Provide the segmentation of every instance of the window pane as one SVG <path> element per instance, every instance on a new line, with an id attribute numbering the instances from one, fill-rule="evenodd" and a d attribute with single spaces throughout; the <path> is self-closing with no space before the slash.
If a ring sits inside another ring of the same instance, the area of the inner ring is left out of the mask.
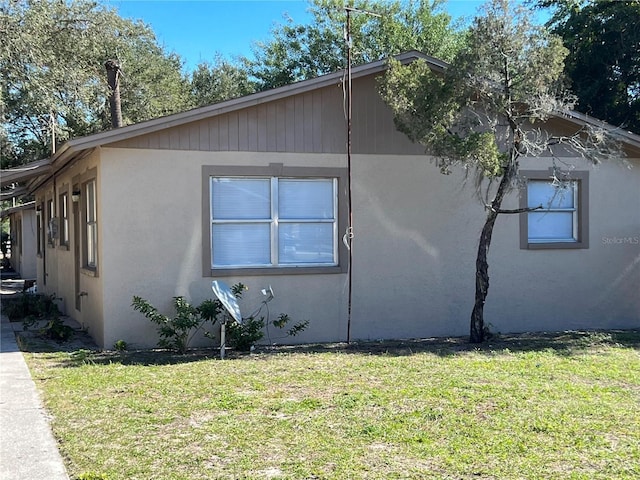
<path id="1" fill-rule="evenodd" d="M 213 260 L 213 266 L 262 265 L 271 264 L 270 255 L 270 224 L 214 224 L 212 228 Z"/>
<path id="2" fill-rule="evenodd" d="M 575 182 L 570 182 L 566 183 L 561 187 L 552 185 L 549 181 L 530 181 L 528 185 L 528 207 L 533 208 L 542 205 L 545 209 L 570 208 L 574 208 L 574 194 Z"/>
<path id="3" fill-rule="evenodd" d="M 87 226 L 87 265 L 92 267 L 96 267 L 97 233 L 97 226 L 93 223 Z"/>
<path id="4" fill-rule="evenodd" d="M 95 221 L 96 216 L 95 211 L 96 213 L 95 206 L 95 181 L 92 181 L 87 184 L 86 188 L 87 198 L 87 221 L 90 222 Z"/>
<path id="5" fill-rule="evenodd" d="M 573 229 L 573 212 L 530 212 L 528 218 L 528 224 L 529 240 L 574 240 Z"/>
<path id="6" fill-rule="evenodd" d="M 236 219 L 267 219 L 271 218 L 270 205 L 270 179 L 246 179 L 212 178 L 212 205 L 213 219 L 217 220 Z"/>
<path id="7" fill-rule="evenodd" d="M 334 196 L 333 187 L 333 181 L 329 179 L 294 180 L 288 179 L 279 180 L 279 217 L 283 219 L 331 219 L 334 215 L 334 207 L 333 200 Z"/>
<path id="8" fill-rule="evenodd" d="M 334 263 L 333 230 L 333 223 L 280 223 L 279 240 L 279 259 L 281 264 L 327 263 L 330 264 Z"/>

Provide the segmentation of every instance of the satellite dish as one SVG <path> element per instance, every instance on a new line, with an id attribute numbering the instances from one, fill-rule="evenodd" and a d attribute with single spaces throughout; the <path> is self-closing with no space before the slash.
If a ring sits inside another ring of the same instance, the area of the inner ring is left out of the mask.
<path id="1" fill-rule="evenodd" d="M 227 285 L 221 281 L 212 281 L 212 289 L 214 293 L 228 312 L 238 323 L 242 324 L 242 317 L 236 297 Z"/>

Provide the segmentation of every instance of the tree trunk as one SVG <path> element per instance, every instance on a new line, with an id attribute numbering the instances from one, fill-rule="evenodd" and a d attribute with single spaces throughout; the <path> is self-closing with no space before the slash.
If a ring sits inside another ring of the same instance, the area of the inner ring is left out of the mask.
<path id="1" fill-rule="evenodd" d="M 123 124 L 121 106 L 119 82 L 120 68 L 118 63 L 114 60 L 109 60 L 105 62 L 105 67 L 107 71 L 107 79 L 110 90 L 109 100 L 112 126 L 114 128 L 120 128 Z"/>
<path id="2" fill-rule="evenodd" d="M 488 262 L 487 258 L 491 242 L 494 225 L 500 210 L 502 202 L 510 184 L 511 178 L 512 167 L 507 165 L 499 185 L 495 196 L 490 206 L 484 226 L 481 233 L 476 260 L 476 278 L 475 301 L 471 317 L 470 328 L 470 343 L 480 343 L 484 341 L 485 333 L 483 310 L 487 296 L 489 287 Z"/>

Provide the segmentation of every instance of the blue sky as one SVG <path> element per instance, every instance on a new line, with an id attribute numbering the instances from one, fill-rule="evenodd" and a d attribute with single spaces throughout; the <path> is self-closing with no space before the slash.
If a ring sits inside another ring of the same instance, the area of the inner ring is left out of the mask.
<path id="1" fill-rule="evenodd" d="M 122 17 L 141 20 L 152 27 L 159 41 L 168 51 L 180 54 L 185 61 L 185 69 L 190 70 L 203 61 L 213 61 L 216 51 L 229 58 L 240 55 L 251 56 L 251 45 L 257 41 L 269 39 L 271 29 L 275 24 L 284 23 L 284 15 L 288 14 L 296 23 L 307 23 L 310 19 L 307 9 L 309 4 L 304 0 L 107 0 L 99 0 L 103 4 L 115 8 Z M 472 17 L 484 2 L 480 0 L 449 0 L 443 7 L 455 18 Z"/>

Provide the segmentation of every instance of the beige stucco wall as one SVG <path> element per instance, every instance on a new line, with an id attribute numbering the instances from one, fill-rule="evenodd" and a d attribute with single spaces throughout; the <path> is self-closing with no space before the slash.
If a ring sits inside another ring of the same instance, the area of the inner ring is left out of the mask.
<path id="1" fill-rule="evenodd" d="M 484 214 L 474 194 L 472 183 L 464 188 L 464 175 L 459 171 L 445 177 L 423 157 L 359 157 L 355 163 L 355 213 L 354 304 L 353 337 L 365 339 L 467 334 L 474 296 L 475 256 Z M 640 163 L 633 161 L 631 170 L 620 162 L 591 167 L 580 161 L 564 160 L 590 172 L 590 248 L 578 250 L 520 250 L 518 215 L 501 215 L 496 222 L 489 259 L 491 284 L 485 310 L 485 319 L 494 331 L 511 332 L 592 328 L 639 328 L 640 322 Z M 523 161 L 522 169 L 547 169 L 551 164 L 539 159 Z M 518 192 L 512 192 L 503 208 L 518 208 Z"/>
<path id="2" fill-rule="evenodd" d="M 511 232 L 518 231 L 518 220 L 515 216 L 501 217 L 496 225 L 493 260 L 504 252 L 505 261 L 494 260 L 491 290 L 485 313 L 498 331 L 559 330 L 579 328 L 640 328 L 640 207 L 640 160 L 630 159 L 626 162 L 607 162 L 595 167 L 581 160 L 568 160 L 576 169 L 589 172 L 589 248 L 578 250 L 520 250 L 517 239 Z M 550 163 L 543 164 L 540 160 L 523 161 L 522 169 L 549 167 Z M 512 195 L 510 207 L 517 208 L 517 202 Z"/>
<path id="3" fill-rule="evenodd" d="M 346 161 L 343 155 L 321 154 L 294 154 L 223 152 L 197 152 L 103 148 L 102 153 L 101 182 L 110 186 L 102 191 L 102 250 L 105 260 L 101 272 L 104 285 L 105 345 L 110 346 L 120 338 L 136 346 L 153 346 L 156 342 L 155 326 L 131 307 L 132 296 L 137 295 L 147 299 L 164 313 L 172 314 L 172 297 L 182 295 L 195 304 L 212 297 L 211 277 L 202 277 L 202 165 L 267 166 L 271 163 L 281 163 L 287 166 L 344 167 Z M 271 285 L 277 296 L 269 305 L 273 316 L 285 311 L 297 320 L 310 319 L 311 326 L 296 341 L 326 341 L 346 338 L 346 275 L 342 274 L 313 275 L 224 277 L 228 285 L 240 281 L 249 287 L 241 306 L 245 315 L 252 312 L 262 301 L 260 290 Z"/>
<path id="4" fill-rule="evenodd" d="M 19 236 L 22 246 L 12 245 L 11 260 L 12 266 L 23 279 L 35 279 L 37 276 L 36 253 L 36 216 L 34 207 L 29 209 L 19 210 L 11 214 L 11 234 L 14 239 Z M 19 226 L 21 229 L 21 233 L 13 230 Z"/>
<path id="5" fill-rule="evenodd" d="M 59 211 L 58 205 L 60 192 L 66 187 L 70 197 L 74 183 L 82 182 L 90 172 L 95 170 L 96 178 L 98 217 L 98 265 L 97 274 L 80 269 L 77 287 L 75 277 L 76 262 L 81 262 L 81 258 L 76 258 L 74 246 L 75 238 L 75 227 L 73 219 L 73 203 L 69 202 L 69 229 L 70 243 L 69 248 L 60 246 L 60 241 L 56 240 L 55 246 L 44 245 L 45 255 L 37 258 L 37 277 L 39 293 L 54 294 L 61 299 L 60 304 L 63 313 L 73 318 L 94 337 L 99 344 L 103 344 L 103 284 L 101 270 L 104 258 L 102 252 L 102 237 L 103 229 L 101 223 L 103 201 L 99 163 L 100 152 L 95 150 L 92 154 L 57 173 L 55 177 L 36 191 L 36 203 L 44 202 L 49 198 L 54 198 L 56 215 Z M 76 309 L 76 291 L 86 293 L 81 298 L 80 310 Z M 44 264 L 46 260 L 46 283 L 44 276 Z"/>
<path id="6" fill-rule="evenodd" d="M 166 314 L 172 313 L 172 296 L 182 295 L 195 304 L 212 297 L 211 278 L 202 274 L 202 169 L 203 165 L 264 166 L 277 162 L 289 166 L 346 167 L 344 154 L 312 154 L 180 151 L 104 148 L 59 174 L 55 184 L 69 183 L 97 167 L 98 193 L 99 268 L 97 276 L 80 275 L 80 290 L 87 292 L 80 311 L 74 310 L 74 250 L 48 249 L 47 254 L 49 277 L 45 291 L 64 296 L 67 312 L 87 328 L 100 344 L 108 348 L 121 339 L 138 348 L 156 345 L 155 326 L 130 307 L 133 294 L 144 297 Z M 475 195 L 472 179 L 457 171 L 446 177 L 423 155 L 353 155 L 354 252 L 351 339 L 404 338 L 467 334 L 473 299 L 476 248 L 485 213 Z M 484 317 L 494 330 L 506 332 L 592 328 L 625 328 L 640 327 L 640 162 L 631 159 L 631 170 L 618 162 L 593 168 L 576 161 L 576 168 L 589 171 L 590 193 L 590 248 L 579 250 L 521 250 L 518 215 L 499 216 L 489 257 L 491 284 Z M 240 306 L 247 315 L 261 302 L 260 289 L 271 285 L 277 296 L 269 305 L 272 316 L 284 311 L 297 320 L 309 319 L 310 326 L 295 342 L 346 340 L 347 334 L 347 273 L 340 274 L 244 276 L 222 278 L 230 285 L 240 280 L 250 288 Z M 523 161 L 522 169 L 547 169 L 547 160 Z M 508 199 L 504 207 L 518 207 L 518 196 L 516 191 Z"/>

